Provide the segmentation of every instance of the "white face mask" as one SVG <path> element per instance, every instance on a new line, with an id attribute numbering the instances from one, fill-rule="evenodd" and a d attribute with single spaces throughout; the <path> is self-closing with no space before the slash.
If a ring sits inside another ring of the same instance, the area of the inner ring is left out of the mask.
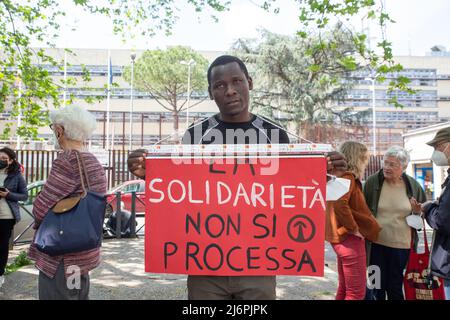
<path id="1" fill-rule="evenodd" d="M 335 201 L 339 199 L 348 192 L 350 187 L 351 181 L 347 179 L 343 178 L 341 178 L 333 177 L 332 179 L 327 182 L 326 189 L 326 200 L 329 201 Z"/>
<path id="2" fill-rule="evenodd" d="M 440 166 L 447 166 L 449 165 L 448 161 L 448 157 L 446 156 L 445 152 L 448 146 L 448 144 L 442 153 L 442 151 L 434 150 L 431 159 L 435 165 Z"/>

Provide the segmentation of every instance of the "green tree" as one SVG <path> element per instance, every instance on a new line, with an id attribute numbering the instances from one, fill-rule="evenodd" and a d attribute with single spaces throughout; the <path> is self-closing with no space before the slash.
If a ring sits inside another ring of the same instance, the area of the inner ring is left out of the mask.
<path id="1" fill-rule="evenodd" d="M 302 123 L 304 127 L 314 123 L 333 121 L 337 116 L 342 122 L 349 123 L 361 120 L 362 113 L 351 112 L 349 108 L 339 111 L 330 103 L 342 99 L 346 93 L 354 84 L 348 76 L 351 71 L 362 67 L 356 63 L 349 63 L 347 57 L 354 56 L 356 50 L 349 33 L 342 29 L 342 25 L 338 24 L 334 29 L 327 33 L 302 38 L 297 36 L 287 36 L 275 34 L 265 30 L 261 32 L 261 39 L 239 39 L 234 46 L 234 51 L 246 61 L 252 69 L 254 75 L 255 87 L 252 106 L 271 118 L 276 110 L 290 115 L 296 126 L 297 133 Z M 303 131 L 302 135 L 309 138 Z"/>
<path id="2" fill-rule="evenodd" d="M 137 89 L 147 92 L 155 99 L 159 105 L 172 113 L 174 120 L 174 130 L 178 132 L 179 122 L 179 114 L 187 109 L 187 93 L 188 67 L 179 62 L 194 60 L 196 65 L 191 66 L 191 74 L 190 78 L 191 86 L 191 94 L 196 92 L 202 94 L 206 92 L 207 88 L 207 83 L 206 74 L 208 66 L 208 61 L 201 55 L 188 47 L 177 46 L 164 50 L 156 50 L 146 51 L 136 60 L 134 70 L 134 83 Z M 124 71 L 124 77 L 126 81 L 130 82 L 131 76 L 131 67 L 127 66 Z M 204 100 L 198 100 L 188 107 L 191 108 Z"/>
<path id="3" fill-rule="evenodd" d="M 387 39 L 386 30 L 389 23 L 396 23 L 387 12 L 384 4 L 386 0 L 305 0 L 299 2 L 300 14 L 299 18 L 301 23 L 298 35 L 303 38 L 307 38 L 311 31 L 311 28 L 318 30 L 327 30 L 330 26 L 330 21 L 338 20 L 351 36 L 351 40 L 355 46 L 359 57 L 351 56 L 347 57 L 346 63 L 351 64 L 355 64 L 357 58 L 371 71 L 372 75 L 380 82 L 386 82 L 388 73 L 395 73 L 403 70 L 403 66 L 395 62 L 392 51 L 392 43 Z M 358 17 L 369 23 L 374 22 L 378 29 L 372 34 L 378 34 L 380 40 L 372 48 L 368 44 L 366 30 L 356 31 L 348 22 L 354 17 Z M 402 91 L 411 94 L 416 93 L 407 85 L 411 82 L 407 77 L 401 76 L 387 82 L 389 93 Z M 403 108 L 396 96 L 393 94 L 389 101 L 393 106 Z M 269 5 L 278 1 L 270 0 Z"/>
<path id="4" fill-rule="evenodd" d="M 11 126 L 17 122 L 17 117 L 21 115 L 22 123 L 17 129 L 17 135 L 27 138 L 37 138 L 38 128 L 48 124 L 48 111 L 50 106 L 59 107 L 61 103 L 61 92 L 64 82 L 56 83 L 49 73 L 47 67 L 61 66 L 63 62 L 57 61 L 45 53 L 45 49 L 32 49 L 31 43 L 38 41 L 53 48 L 60 28 L 60 20 L 70 13 L 65 12 L 67 3 L 55 0 L 25 0 L 21 1 L 7 0 L 0 0 L 0 112 L 10 111 L 12 116 L 11 120 L 4 128 L 0 128 L 0 139 L 6 139 L 11 133 Z M 180 1 L 154 0 L 150 1 L 134 0 L 107 0 L 103 1 L 73 0 L 71 2 L 89 14 L 110 17 L 113 22 L 115 33 L 122 34 L 124 38 L 130 34 L 153 35 L 160 30 L 168 35 L 178 18 Z M 212 0 L 184 0 L 199 13 L 206 9 L 212 13 L 226 10 L 230 1 Z M 75 78 L 67 78 L 66 85 L 75 85 Z M 83 81 L 90 80 L 89 74 L 85 73 Z"/>
<path id="5" fill-rule="evenodd" d="M 44 66 L 49 64 L 54 66 L 63 64 L 46 55 L 44 50 L 33 50 L 29 44 L 37 40 L 52 47 L 60 27 L 59 23 L 66 15 L 64 2 L 55 0 L 0 0 L 0 113 L 6 108 L 11 109 L 14 116 L 23 114 L 23 122 L 17 131 L 18 135 L 26 137 L 36 137 L 38 128 L 47 123 L 46 113 L 50 104 L 56 106 L 60 105 L 59 96 L 61 84 L 55 83 Z M 72 0 L 71 2 L 89 14 L 109 17 L 113 22 L 115 33 L 120 34 L 125 38 L 131 34 L 151 36 L 158 32 L 170 33 L 185 5 L 195 9 L 198 18 L 202 12 L 207 12 L 217 21 L 215 14 L 229 9 L 233 0 L 145 0 Z M 325 31 L 332 19 L 339 19 L 344 25 L 349 18 L 358 14 L 378 22 L 382 39 L 376 46 L 382 51 L 381 55 L 367 46 L 367 36 L 360 32 L 354 32 L 352 39 L 358 51 L 367 61 L 379 81 L 384 81 L 387 73 L 399 71 L 403 68 L 393 61 L 391 44 L 384 35 L 387 23 L 393 22 L 383 6 L 383 0 L 293 0 L 299 7 L 299 36 L 306 38 L 313 28 Z M 277 4 L 286 0 L 247 0 L 268 11 L 279 12 Z M 412 92 L 407 86 L 409 79 L 401 77 L 390 82 L 390 89 Z M 343 62 L 350 65 L 355 63 L 354 58 L 350 56 Z M 4 137 L 10 134 L 10 125 L 3 130 Z M 400 106 L 394 96 L 391 101 L 395 106 Z M 18 77 L 23 90 L 18 90 Z"/>

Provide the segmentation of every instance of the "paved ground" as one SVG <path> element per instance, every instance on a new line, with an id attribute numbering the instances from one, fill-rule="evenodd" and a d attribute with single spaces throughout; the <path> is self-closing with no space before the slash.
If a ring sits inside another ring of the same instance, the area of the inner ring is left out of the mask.
<path id="1" fill-rule="evenodd" d="M 144 261 L 143 251 L 144 245 L 143 237 L 135 240 L 128 239 L 116 240 L 105 240 L 103 246 L 103 263 L 91 273 L 91 285 L 90 298 L 101 300 L 115 300 L 120 299 L 129 300 L 152 299 L 187 299 L 186 282 L 186 276 L 162 274 L 146 274 L 143 269 Z M 335 271 L 335 258 L 333 250 L 327 245 L 325 252 L 326 267 L 325 278 L 283 276 L 277 277 L 277 299 L 333 299 L 337 284 L 337 275 Z M 38 271 L 32 266 L 26 266 L 7 276 L 4 286 L 0 290 L 0 299 L 37 299 L 37 279 Z M 22 251 L 27 249 L 27 246 L 18 246 L 12 251 L 10 261 Z"/>

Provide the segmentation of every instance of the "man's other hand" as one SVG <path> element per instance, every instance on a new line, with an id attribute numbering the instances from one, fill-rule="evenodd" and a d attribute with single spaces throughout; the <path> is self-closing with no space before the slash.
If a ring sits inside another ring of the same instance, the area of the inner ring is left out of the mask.
<path id="1" fill-rule="evenodd" d="M 344 155 L 336 151 L 332 151 L 332 152 L 327 153 L 327 173 L 333 175 L 340 177 L 347 169 L 347 163 L 345 158 Z"/>

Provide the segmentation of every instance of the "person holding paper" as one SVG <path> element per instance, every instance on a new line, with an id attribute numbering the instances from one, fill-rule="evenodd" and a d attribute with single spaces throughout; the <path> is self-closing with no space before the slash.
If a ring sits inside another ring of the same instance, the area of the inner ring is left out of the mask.
<path id="1" fill-rule="evenodd" d="M 225 55 L 217 58 L 210 66 L 207 74 L 209 95 L 217 104 L 219 113 L 197 124 L 192 125 L 185 133 L 182 140 L 183 144 L 285 144 L 290 142 L 286 131 L 279 125 L 267 119 L 253 114 L 249 111 L 250 97 L 249 91 L 253 89 L 253 80 L 249 75 L 245 64 L 237 57 Z M 198 300 L 238 299 L 253 300 L 260 299 L 271 300 L 276 298 L 276 281 L 275 276 L 237 276 L 233 277 L 219 276 L 188 276 L 188 298 Z M 128 160 L 128 167 L 130 172 L 140 178 L 145 178 L 145 149 L 139 149 L 130 154 Z M 328 154 L 328 173 L 333 174 L 339 174 L 346 170 L 346 162 L 343 156 L 336 152 Z"/>
<path id="2" fill-rule="evenodd" d="M 352 141 L 347 141 L 342 144 L 339 150 L 346 158 L 348 166 L 348 171 L 343 174 L 341 178 L 350 180 L 350 189 L 346 194 L 336 201 L 329 202 L 327 209 L 326 224 L 326 239 L 332 246 L 336 254 L 339 277 L 339 282 L 336 296 L 336 300 L 363 300 L 365 296 L 366 286 L 366 252 L 364 239 L 371 241 L 376 241 L 381 228 L 371 213 L 365 201 L 362 186 L 361 179 L 368 163 L 369 155 L 366 145 Z"/>

